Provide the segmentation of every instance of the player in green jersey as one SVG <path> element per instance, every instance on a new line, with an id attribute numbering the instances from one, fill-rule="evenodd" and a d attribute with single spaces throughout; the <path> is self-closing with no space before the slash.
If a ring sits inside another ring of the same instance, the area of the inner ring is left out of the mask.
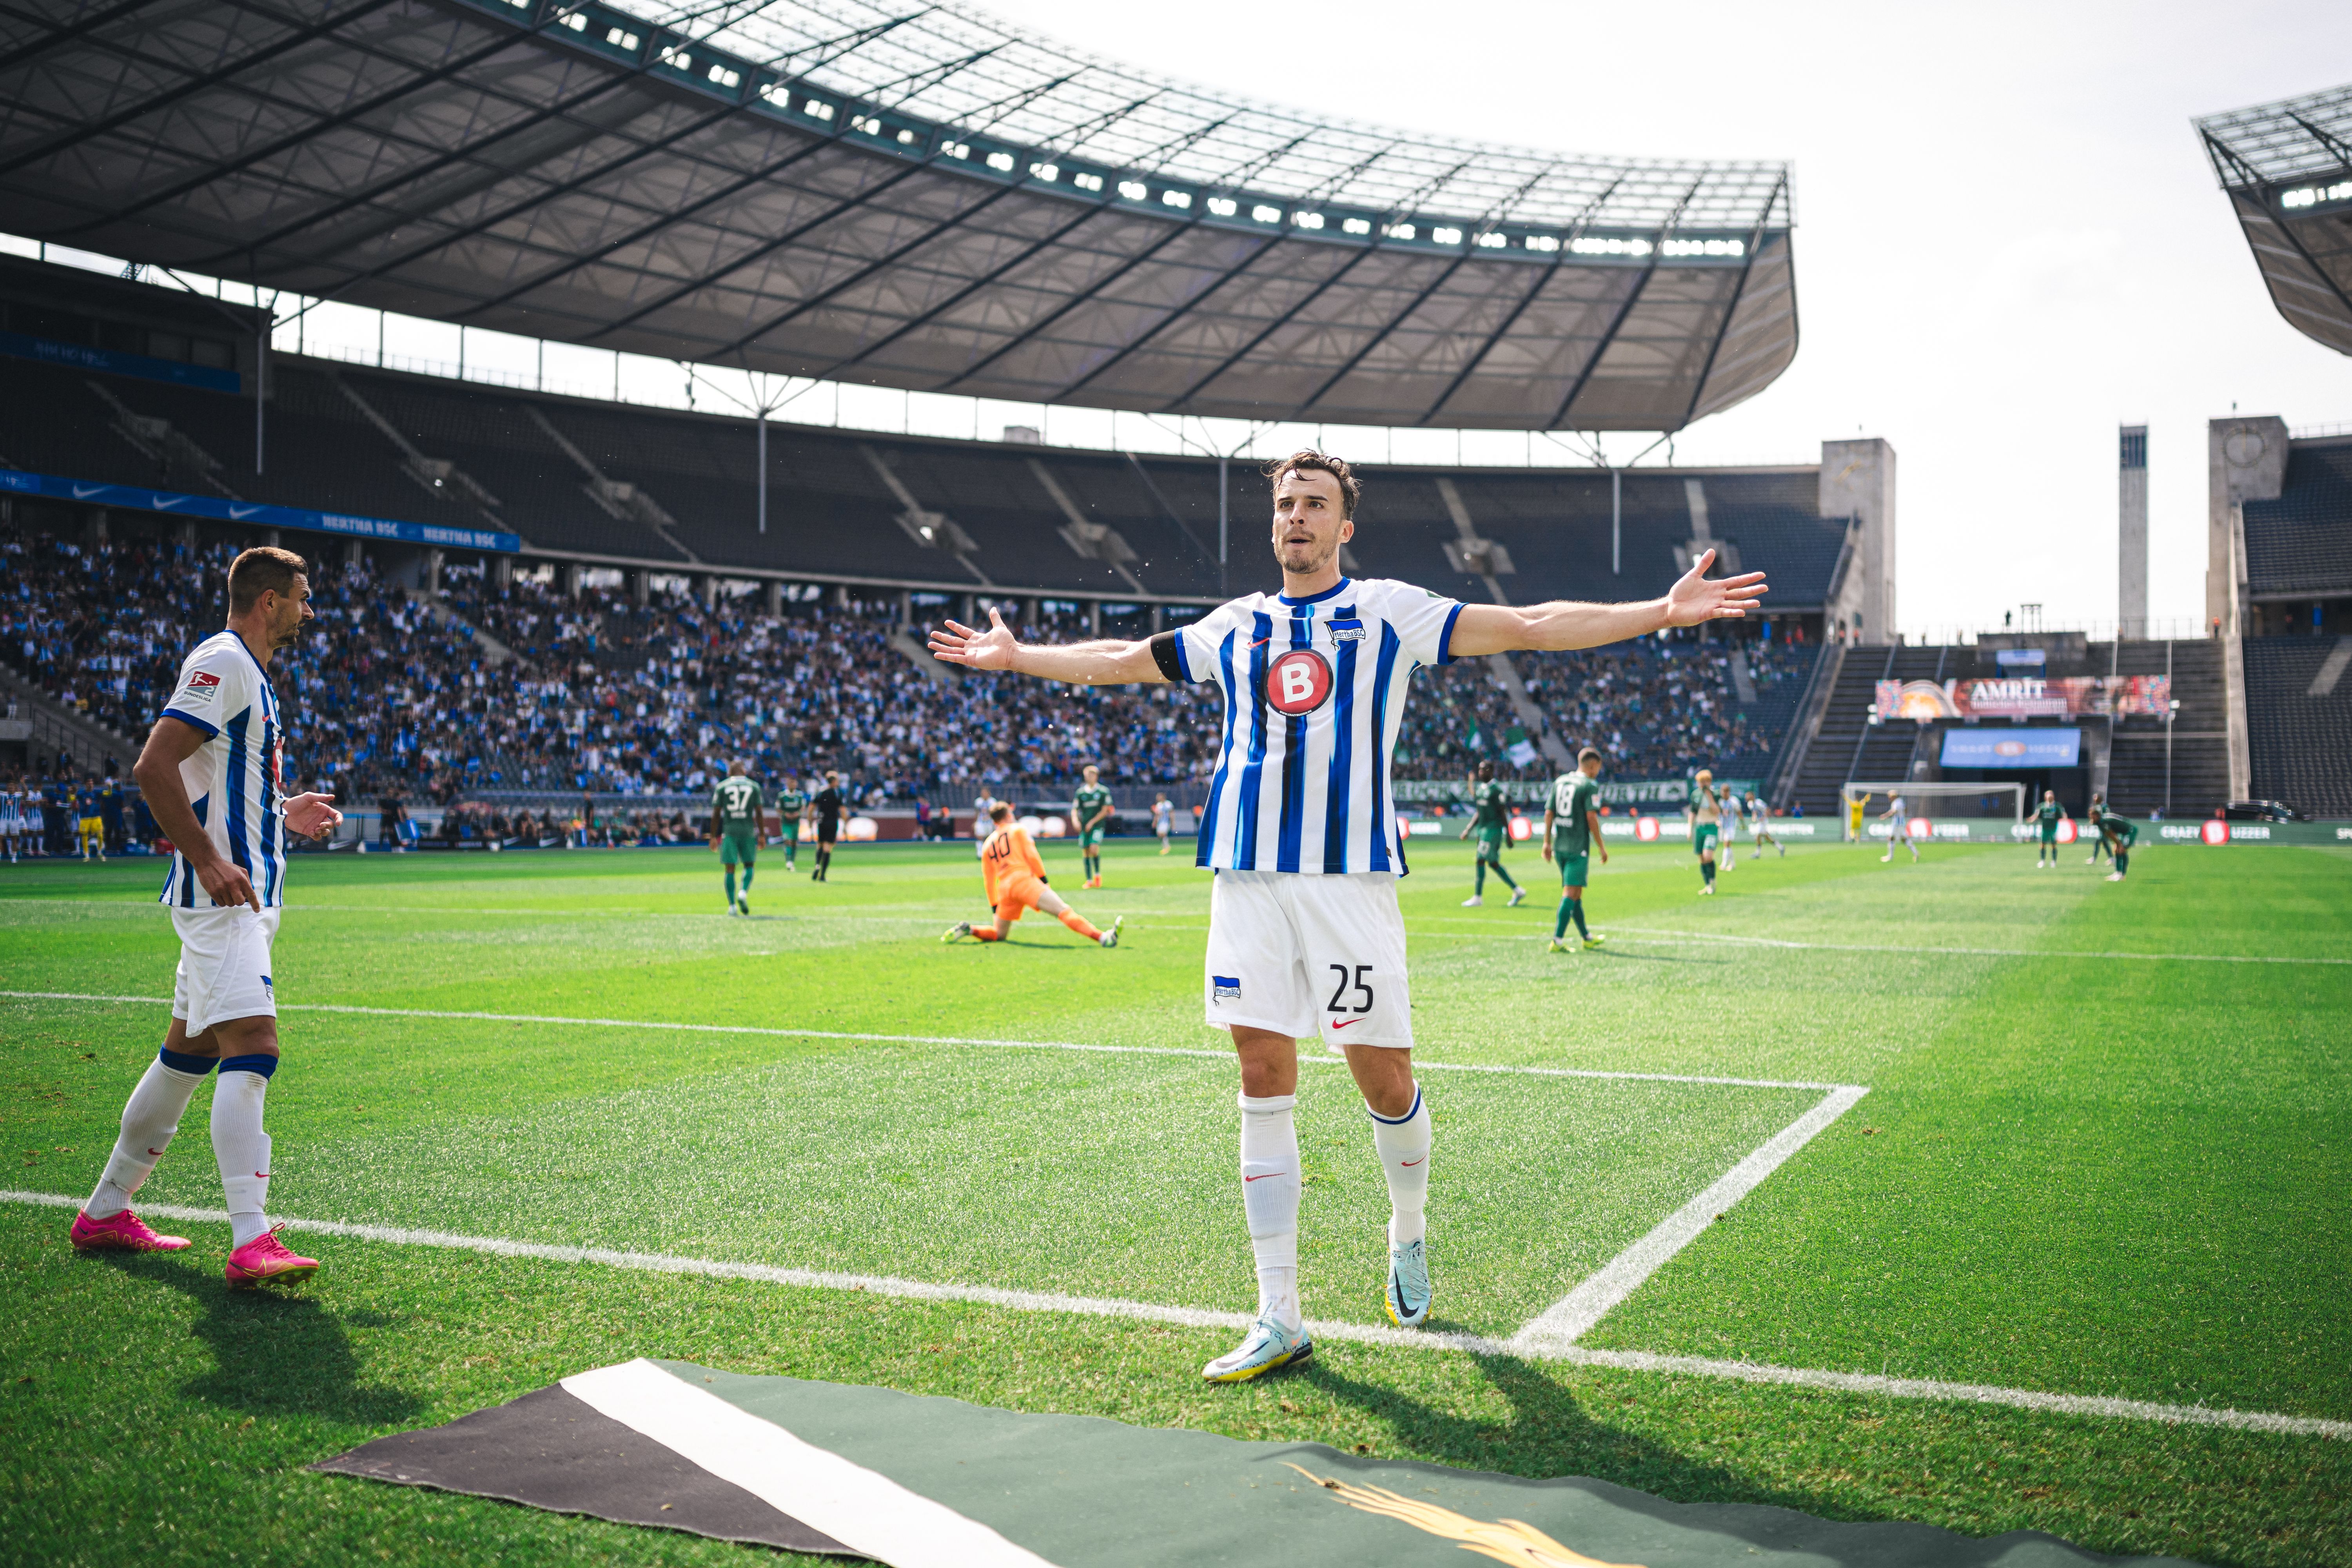
<path id="1" fill-rule="evenodd" d="M 2054 868 L 2057 864 L 2059 825 L 2067 816 L 2053 790 L 2045 789 L 2033 818 L 2038 831 L 2037 868 Z"/>
<path id="2" fill-rule="evenodd" d="M 1112 793 L 1099 783 L 1099 769 L 1090 763 L 1082 770 L 1082 784 L 1074 795 L 1069 818 L 1078 838 L 1084 864 L 1084 888 L 1097 889 L 1101 886 L 1101 844 L 1113 812 Z"/>
<path id="3" fill-rule="evenodd" d="M 2113 881 L 2124 881 L 2127 871 L 2129 848 L 2136 843 L 2138 833 L 2137 826 L 2126 818 L 2109 811 L 2101 816 L 2100 831 L 2113 858 L 2114 868 L 2106 879 Z"/>
<path id="4" fill-rule="evenodd" d="M 2091 837 L 2091 853 L 2086 858 L 2085 865 L 2094 865 L 2102 854 L 2111 852 L 2101 826 L 2107 814 L 2102 793 L 2094 793 L 2086 814 L 2087 823 Z"/>
<path id="5" fill-rule="evenodd" d="M 1514 890 L 1508 906 L 1516 907 L 1525 898 L 1525 891 L 1501 865 L 1501 855 L 1508 832 L 1509 805 L 1503 786 L 1494 781 L 1495 767 L 1491 760 L 1482 760 L 1477 765 L 1472 795 L 1475 816 L 1459 837 L 1466 841 L 1476 835 L 1475 879 L 1473 895 L 1465 900 L 1463 907 L 1480 907 L 1483 903 L 1483 886 L 1489 868 Z"/>
<path id="6" fill-rule="evenodd" d="M 1723 797 L 1714 789 L 1712 771 L 1702 769 L 1696 774 L 1686 809 L 1694 851 L 1698 859 L 1703 878 L 1702 895 L 1711 895 L 1715 892 L 1718 849 L 1725 807 Z"/>
<path id="7" fill-rule="evenodd" d="M 749 777 L 750 763 L 739 760 L 731 764 L 731 773 L 714 786 L 711 803 L 710 847 L 721 856 L 728 902 L 730 912 L 749 915 L 749 892 L 754 872 L 764 800 L 762 787 Z M 740 862 L 742 868 L 741 891 L 738 893 L 736 868 Z"/>
<path id="8" fill-rule="evenodd" d="M 779 834 L 786 858 L 787 872 L 795 870 L 796 851 L 803 822 L 810 806 L 810 796 L 802 787 L 796 775 L 787 774 L 773 803 L 780 815 Z"/>
<path id="9" fill-rule="evenodd" d="M 1589 932 L 1581 895 L 1589 879 L 1589 856 L 1597 848 L 1603 865 L 1610 858 L 1601 836 L 1597 778 L 1603 763 L 1599 750 L 1587 746 L 1579 752 L 1577 770 L 1557 777 L 1547 806 L 1544 828 L 1544 853 L 1558 864 L 1562 895 L 1556 917 L 1555 934 L 1548 951 L 1570 952 L 1564 938 L 1572 918 L 1584 949 L 1598 947 L 1604 939 Z"/>

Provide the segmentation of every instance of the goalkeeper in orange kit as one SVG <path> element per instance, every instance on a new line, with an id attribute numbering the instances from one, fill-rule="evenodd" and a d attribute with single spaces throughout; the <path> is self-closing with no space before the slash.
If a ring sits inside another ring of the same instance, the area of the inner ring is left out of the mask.
<path id="1" fill-rule="evenodd" d="M 960 922 L 944 933 L 942 940 L 950 942 L 968 937 L 986 942 L 1003 940 L 1025 911 L 1035 908 L 1054 916 L 1072 931 L 1107 949 L 1118 946 L 1119 920 L 1108 931 L 1097 928 L 1075 911 L 1047 886 L 1042 861 L 1028 833 L 1014 822 L 1013 805 L 998 802 L 990 814 L 995 826 L 983 847 L 981 856 L 988 900 L 995 916 L 992 927 L 976 927 L 970 922 Z"/>

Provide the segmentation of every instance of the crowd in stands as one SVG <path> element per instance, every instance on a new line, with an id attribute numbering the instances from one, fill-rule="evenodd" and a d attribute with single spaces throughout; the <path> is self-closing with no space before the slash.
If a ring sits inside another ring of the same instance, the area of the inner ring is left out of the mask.
<path id="1" fill-rule="evenodd" d="M 815 592 L 772 615 L 761 595 L 701 602 L 687 593 L 659 593 L 641 605 L 622 592 L 521 575 L 498 585 L 478 570 L 452 571 L 438 599 L 384 585 L 369 559 L 347 565 L 333 544 L 318 550 L 310 584 L 317 621 L 272 667 L 286 702 L 288 786 L 328 788 L 347 803 L 389 797 L 439 803 L 531 791 L 675 795 L 704 792 L 731 759 L 745 758 L 766 778 L 840 770 L 856 801 L 872 805 L 975 784 L 1044 793 L 1066 787 L 1084 763 L 1097 763 L 1109 784 L 1158 784 L 1202 780 L 1213 763 L 1223 714 L 1213 686 L 1083 689 L 980 672 L 938 679 L 908 658 L 896 595 L 869 603 Z M 0 525 L 0 654 L 50 694 L 135 744 L 165 703 L 186 648 L 219 626 L 232 548 L 132 541 L 94 545 Z M 1578 653 L 1515 656 L 1519 678 L 1566 745 L 1598 745 L 1615 778 L 1672 777 L 1707 764 L 1727 776 L 1761 771 L 1778 740 L 1738 711 L 1726 640 L 1683 633 Z M 1506 777 L 1547 777 L 1553 764 L 1514 746 L 1529 739 L 1486 660 L 1465 660 L 1422 673 L 1395 759 L 1399 778 L 1460 778 L 1477 759 L 1495 758 Z M 445 831 L 504 839 L 599 832 L 534 816 L 498 826 L 482 809 L 444 816 Z M 1758 690 L 1805 677 L 1813 650 L 1744 643 Z M 1030 599 L 1016 629 L 1025 638 L 1067 639 L 1087 635 L 1077 608 Z M 667 834 L 673 825 L 632 823 L 613 832 Z"/>

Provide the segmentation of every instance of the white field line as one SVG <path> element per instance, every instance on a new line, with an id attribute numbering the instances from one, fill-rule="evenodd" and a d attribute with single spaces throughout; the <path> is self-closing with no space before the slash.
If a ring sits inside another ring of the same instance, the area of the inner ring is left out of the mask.
<path id="1" fill-rule="evenodd" d="M 1863 1086 L 1841 1086 L 1580 1283 L 1566 1296 L 1523 1326 L 1511 1342 L 1515 1348 L 1528 1352 L 1570 1347 L 1663 1266 L 1819 1133 L 1844 1114 L 1869 1091 Z"/>
<path id="2" fill-rule="evenodd" d="M 1840 943 L 1667 929 L 1609 925 L 1606 932 L 1693 942 L 1715 942 L 1789 950 L 1840 952 L 1902 956 L 1979 956 L 2014 958 L 2338 966 L 2352 965 L 2352 957 L 2176 953 L 2116 951 L 2046 950 L 1980 947 Z M 1517 941 L 1548 940 L 1538 931 L 1488 931 L 1486 934 Z M 1427 917 L 1413 923 L 1428 924 L 1444 922 L 1491 926 L 1493 922 L 1454 917 Z M 1431 932 L 1433 936 L 1468 938 L 1471 932 Z"/>
<path id="3" fill-rule="evenodd" d="M 1976 1384 L 1787 1367 L 1746 1362 L 1558 1346 L 1524 1346 L 1465 1333 L 1428 1332 L 1316 1320 L 1309 1326 L 1314 1337 L 1344 1342 L 1558 1362 L 1582 1366 L 1808 1387 L 1872 1396 L 1964 1402 L 2060 1414 L 2352 1440 L 2352 1422 Z M 750 1280 L 793 1287 L 858 1291 L 890 1299 L 963 1302 L 1011 1310 L 1163 1322 L 1188 1328 L 1246 1329 L 1251 1314 L 1099 1298 L 1087 1298 L 596 1248 L 562 1246 L 353 1223 L 284 1219 L 289 1232 L 649 1272 Z M 226 1211 L 165 1205 L 141 1205 L 147 1217 L 220 1225 L 227 1222 Z M 0 1190 L 0 1202 L 68 1209 L 79 1209 L 83 1198 L 68 1194 Z"/>
<path id="4" fill-rule="evenodd" d="M 520 1015 L 478 1011 L 405 1009 L 342 1005 L 280 1003 L 279 1013 L 301 1011 L 392 1017 L 499 1022 L 519 1024 L 960 1047 L 1233 1059 L 1229 1050 L 1191 1047 L 1126 1046 L 1055 1041 L 929 1036 L 555 1016 Z M 1822 1082 L 1491 1064 L 1453 1064 L 1422 1060 L 1415 1069 L 1538 1077 L 1680 1083 L 1739 1088 L 1825 1091 L 1845 1087 Z M 168 1006 L 171 999 L 139 995 L 0 990 L 0 998 Z M 1307 1054 L 1299 1058 L 1304 1066 L 1340 1066 L 1339 1058 Z"/>

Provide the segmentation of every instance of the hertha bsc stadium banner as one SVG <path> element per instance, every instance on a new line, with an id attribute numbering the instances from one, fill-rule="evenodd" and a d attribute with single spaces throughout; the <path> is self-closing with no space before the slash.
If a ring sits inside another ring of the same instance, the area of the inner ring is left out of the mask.
<path id="1" fill-rule="evenodd" d="M 1464 1564 L 1465 1552 L 1528 1568 L 1766 1568 L 1840 1562 L 1923 1568 L 2063 1568 L 2108 1562 L 2042 1534 L 2018 1532 L 1986 1542 L 1917 1524 L 1832 1522 L 1770 1506 L 1676 1504 L 1593 1479 L 1534 1480 L 1347 1455 L 1320 1445 L 1238 1441 L 1197 1431 L 1139 1428 L 1101 1418 L 1015 1413 L 873 1387 L 731 1374 L 685 1363 L 639 1361 L 591 1372 L 438 1428 L 383 1438 L 312 1468 L 802 1552 L 868 1559 L 898 1568 L 1175 1568 L 1206 1564 L 1334 1568 Z"/>

